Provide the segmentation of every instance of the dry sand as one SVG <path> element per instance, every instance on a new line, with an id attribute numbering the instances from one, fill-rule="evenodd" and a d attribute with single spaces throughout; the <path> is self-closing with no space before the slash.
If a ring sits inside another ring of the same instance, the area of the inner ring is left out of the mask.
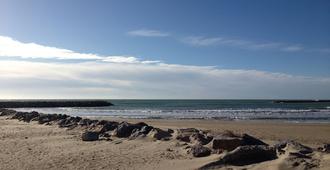
<path id="1" fill-rule="evenodd" d="M 8 120 L 4 117 L 0 117 L 0 169 L 6 170 L 17 169 L 106 169 L 195 169 L 210 162 L 217 160 L 221 155 L 214 154 L 210 156 L 202 158 L 194 158 L 186 152 L 183 147 L 178 147 L 176 140 L 166 141 L 154 141 L 147 138 L 134 140 L 120 139 L 115 139 L 112 141 L 105 141 L 85 142 L 81 141 L 80 136 L 81 131 L 76 129 L 70 130 L 54 126 L 40 125 L 35 122 L 27 123 L 14 120 Z M 300 142 L 314 147 L 319 146 L 324 143 L 330 143 L 330 124 L 313 124 L 265 122 L 240 122 L 224 121 L 202 120 L 143 120 L 145 122 L 154 126 L 165 128 L 192 127 L 204 129 L 209 129 L 215 132 L 220 132 L 226 130 L 248 133 L 271 143 L 284 139 L 295 139 Z M 287 160 L 287 155 L 283 155 L 278 159 L 274 160 L 242 167 L 228 167 L 222 168 L 244 169 L 242 168 L 255 169 L 287 169 L 292 162 Z M 317 152 L 312 157 L 319 160 L 319 169 L 329 169 L 330 165 L 330 158 L 329 154 L 322 154 Z M 130 120 L 130 122 L 141 121 L 141 120 Z M 296 168 L 301 169 L 298 165 Z"/>

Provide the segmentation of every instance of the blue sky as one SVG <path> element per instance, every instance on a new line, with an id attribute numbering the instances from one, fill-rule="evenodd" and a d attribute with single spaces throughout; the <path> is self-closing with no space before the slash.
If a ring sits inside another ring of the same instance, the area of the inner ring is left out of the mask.
<path id="1" fill-rule="evenodd" d="M 114 80 L 117 75 L 108 75 L 107 71 L 111 72 L 116 66 L 122 68 L 124 73 L 127 67 L 138 67 L 143 75 L 142 80 L 149 83 L 154 82 L 160 75 L 165 76 L 162 88 L 151 87 L 144 85 L 139 86 L 131 75 L 124 75 L 119 81 L 130 84 L 131 93 L 127 93 L 127 89 L 113 86 L 117 83 L 102 84 L 102 88 L 95 84 L 85 83 L 91 93 L 85 96 L 80 95 L 85 89 L 81 89 L 71 94 L 73 98 L 220 98 L 327 98 L 330 94 L 329 86 L 330 68 L 330 2 L 325 0 L 311 1 L 305 0 L 234 1 L 198 1 L 194 0 L 170 1 L 151 0 L 125 1 L 51 0 L 33 0 L 29 1 L 7 0 L 0 0 L 0 36 L 6 37 L 3 43 L 8 44 L 9 38 L 14 41 L 13 51 L 6 50 L 12 47 L 7 47 L 0 54 L 0 62 L 8 65 L 8 61 L 16 70 L 3 70 L 2 75 L 7 75 L 7 92 L 10 85 L 19 83 L 8 75 L 19 72 L 20 63 L 34 68 L 36 64 L 43 64 L 44 70 L 50 71 L 47 75 L 51 77 L 58 74 L 48 70 L 56 65 L 62 68 L 70 64 L 78 67 L 78 64 L 90 64 L 91 67 L 95 66 L 104 67 L 102 74 L 100 70 L 94 70 L 98 82 Z M 73 86 L 80 87 L 83 83 L 73 76 L 55 80 L 64 88 L 58 89 L 56 94 L 52 94 L 46 89 L 42 89 L 45 95 L 40 97 L 66 98 L 67 90 Z M 27 46 L 20 50 L 19 47 L 33 43 L 46 47 L 55 47 L 59 49 L 67 49 L 76 54 L 76 58 L 69 57 L 58 51 L 47 51 L 49 55 L 43 53 L 43 49 Z M 33 90 L 29 89 L 22 90 L 26 95 L 18 94 L 17 89 L 11 89 L 4 98 L 34 98 L 34 92 L 39 93 L 37 89 Z M 201 80 L 209 83 L 199 85 L 183 93 L 171 89 L 180 88 L 185 83 L 194 84 Z M 31 82 L 30 86 L 34 86 L 34 81 L 48 84 L 54 80 L 36 80 L 37 73 L 26 73 L 27 81 Z M 264 79 L 273 80 L 263 85 L 257 84 L 252 72 L 265 75 Z M 246 86 L 251 88 L 238 90 L 228 89 L 233 84 Z M 190 72 L 192 66 L 195 70 L 204 69 L 206 75 L 198 75 Z M 290 87 L 303 82 L 305 86 L 294 90 L 282 88 Z M 282 83 L 284 77 L 278 78 L 279 73 L 292 81 L 290 85 Z M 227 87 L 209 86 L 210 83 L 223 83 L 227 81 Z M 168 66 L 179 66 L 175 73 L 169 73 Z M 93 54 L 98 56 L 82 57 L 76 53 L 83 54 Z M 72 76 L 72 70 L 62 69 L 66 73 Z M 237 82 L 242 76 L 246 78 L 246 82 Z M 209 72 L 221 72 L 212 77 Z M 172 82 L 190 78 L 186 82 Z M 146 69 L 151 69 L 155 75 L 151 75 Z M 34 49 L 31 54 L 25 48 Z M 65 85 L 64 81 L 68 82 L 69 77 L 71 84 Z M 101 57 L 113 56 L 105 60 Z M 217 90 L 225 92 L 214 94 Z M 237 69 L 241 71 L 238 77 Z M 74 74 L 82 76 L 81 72 Z M 228 75 L 223 78 L 223 73 Z M 191 91 L 197 91 L 196 95 Z M 24 51 L 24 54 L 17 51 Z"/>

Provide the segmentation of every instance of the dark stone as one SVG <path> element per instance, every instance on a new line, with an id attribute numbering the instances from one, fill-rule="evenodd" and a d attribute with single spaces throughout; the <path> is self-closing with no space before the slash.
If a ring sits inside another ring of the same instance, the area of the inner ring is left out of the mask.
<path id="1" fill-rule="evenodd" d="M 242 145 L 267 145 L 265 146 L 269 145 L 260 140 L 254 137 L 247 134 L 243 134 L 242 137 Z"/>
<path id="2" fill-rule="evenodd" d="M 239 147 L 223 156 L 220 160 L 213 162 L 210 163 L 200 168 L 201 169 L 214 169 L 223 167 L 227 165 L 241 166 L 248 165 L 265 161 L 273 160 L 277 158 L 276 152 L 275 148 L 263 145 L 247 145 L 243 146 L 239 146 Z"/>
<path id="3" fill-rule="evenodd" d="M 148 134 L 153 128 L 154 127 L 150 126 L 146 125 L 148 126 L 143 126 L 140 131 L 142 134 Z"/>
<path id="4" fill-rule="evenodd" d="M 197 129 L 193 128 L 186 128 L 184 129 L 179 129 L 178 128 L 177 133 L 175 138 L 178 140 L 185 142 L 190 142 L 190 136 L 192 135 L 201 132 Z"/>
<path id="5" fill-rule="evenodd" d="M 121 138 L 125 137 L 129 137 L 132 133 L 134 129 L 141 130 L 143 127 L 148 126 L 146 123 L 142 122 L 135 124 L 130 124 L 126 122 L 121 122 L 123 123 L 120 123 L 114 131 L 114 135 Z"/>
<path id="6" fill-rule="evenodd" d="M 126 122 L 121 122 L 123 123 L 120 123 L 116 129 L 114 131 L 114 136 L 116 136 L 120 138 L 122 138 L 129 137 L 134 129 L 135 129 L 135 126 L 130 124 Z"/>
<path id="7" fill-rule="evenodd" d="M 17 119 L 22 121 L 29 122 L 33 119 L 39 116 L 40 114 L 37 112 L 33 111 L 31 112 L 16 112 L 12 117 L 12 119 Z"/>
<path id="8" fill-rule="evenodd" d="M 302 154 L 308 154 L 313 152 L 313 149 L 307 146 L 301 144 L 295 141 L 288 140 L 290 141 L 282 141 L 274 145 L 274 146 L 277 150 L 281 150 L 285 148 L 286 147 L 291 147 L 294 151 L 295 149 L 297 153 L 298 152 Z"/>
<path id="9" fill-rule="evenodd" d="M 59 127 L 64 128 L 64 127 L 69 128 L 71 128 L 77 126 L 79 121 L 83 119 L 80 117 L 67 117 L 66 119 L 62 119 L 59 121 L 58 122 Z"/>
<path id="10" fill-rule="evenodd" d="M 235 149 L 243 144 L 243 140 L 241 138 L 235 137 L 229 137 L 220 135 L 213 138 L 212 143 L 212 148 L 216 150 L 224 150 L 231 151 Z"/>
<path id="11" fill-rule="evenodd" d="M 93 132 L 87 131 L 88 132 L 84 132 L 81 137 L 83 141 L 95 141 L 99 139 L 99 134 L 97 132 Z"/>
<path id="12" fill-rule="evenodd" d="M 192 134 L 189 138 L 190 142 L 195 143 L 202 144 L 200 145 L 205 145 L 209 143 L 213 138 L 212 136 L 209 136 L 205 134 L 197 133 Z"/>
<path id="13" fill-rule="evenodd" d="M 169 132 L 162 130 L 158 128 L 153 128 L 148 134 L 149 137 L 159 140 L 168 140 L 171 136 L 171 134 Z"/>
<path id="14" fill-rule="evenodd" d="M 173 132 L 174 134 L 174 130 L 172 129 L 168 129 L 167 131 L 172 134 Z"/>
<path id="15" fill-rule="evenodd" d="M 325 152 L 330 153 L 330 144 L 324 144 L 323 149 L 322 151 Z"/>
<path id="16" fill-rule="evenodd" d="M 0 108 L 0 116 L 10 116 L 15 114 L 17 112 L 14 110 L 7 109 L 1 108 Z"/>
<path id="17" fill-rule="evenodd" d="M 107 122 L 102 122 L 103 125 L 100 131 L 100 133 L 106 133 L 104 132 L 115 130 L 118 126 L 119 123 L 118 122 L 110 121 L 105 121 Z"/>
<path id="18" fill-rule="evenodd" d="M 209 156 L 211 154 L 211 150 L 210 149 L 199 144 L 198 144 L 196 145 L 195 145 L 191 147 L 189 152 L 195 157 L 202 157 Z"/>

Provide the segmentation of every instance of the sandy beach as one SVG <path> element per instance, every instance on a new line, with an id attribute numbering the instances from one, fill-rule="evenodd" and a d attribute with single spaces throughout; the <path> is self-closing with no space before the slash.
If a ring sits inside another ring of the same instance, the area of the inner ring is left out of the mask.
<path id="1" fill-rule="evenodd" d="M 49 125 L 39 124 L 33 121 L 29 123 L 16 120 L 8 119 L 8 117 L 0 117 L 0 169 L 12 170 L 17 169 L 197 169 L 209 163 L 220 159 L 223 154 L 212 154 L 206 157 L 197 158 L 187 153 L 183 143 L 175 140 L 164 141 L 151 139 L 147 137 L 130 140 L 126 138 L 114 138 L 111 140 L 101 140 L 90 142 L 81 141 L 81 136 L 82 130 L 78 128 L 71 129 L 61 128 L 55 125 Z M 330 124 L 314 124 L 292 123 L 239 121 L 241 122 L 208 120 L 137 120 L 129 119 L 128 122 L 139 122 L 143 121 L 153 126 L 164 129 L 169 128 L 174 129 L 190 127 L 201 129 L 210 130 L 214 133 L 220 133 L 226 130 L 230 130 L 236 133 L 247 133 L 256 137 L 270 144 L 276 143 L 277 141 L 287 139 L 293 139 L 303 144 L 316 148 L 330 142 L 330 137 L 328 133 L 330 130 Z M 216 168 L 217 169 L 226 169 L 230 168 L 237 169 L 301 169 L 302 166 L 291 167 L 295 160 L 290 160 L 287 153 L 281 156 L 277 159 L 249 165 L 241 166 L 228 166 Z M 311 158 L 312 163 L 317 164 L 316 168 L 312 166 L 307 169 L 327 169 L 330 165 L 330 155 L 325 153 L 318 152 L 314 152 Z M 292 148 L 286 148 L 287 150 L 292 151 Z"/>

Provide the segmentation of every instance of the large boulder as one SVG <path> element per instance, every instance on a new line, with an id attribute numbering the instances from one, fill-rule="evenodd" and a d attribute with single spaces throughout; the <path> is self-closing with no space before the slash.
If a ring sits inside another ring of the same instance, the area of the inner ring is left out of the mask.
<path id="1" fill-rule="evenodd" d="M 81 137 L 83 141 L 95 141 L 99 139 L 99 133 L 95 132 L 87 131 L 88 132 L 84 132 Z"/>
<path id="2" fill-rule="evenodd" d="M 324 144 L 322 151 L 329 153 L 330 153 L 330 144 Z"/>
<path id="3" fill-rule="evenodd" d="M 209 156 L 211 153 L 211 149 L 208 148 L 200 144 L 195 144 L 197 145 L 193 145 L 188 152 L 192 154 L 195 157 L 202 157 Z"/>
<path id="4" fill-rule="evenodd" d="M 104 133 L 108 131 L 112 131 L 116 129 L 117 128 L 119 123 L 118 122 L 110 121 L 105 121 L 107 122 L 98 123 L 101 124 L 102 128 L 101 127 L 100 133 Z"/>
<path id="5" fill-rule="evenodd" d="M 289 140 L 287 141 L 282 141 L 274 145 L 275 148 L 280 151 L 286 148 L 286 150 L 290 150 L 293 153 L 308 154 L 313 152 L 313 149 L 309 147 L 299 143 L 295 141 Z"/>
<path id="6" fill-rule="evenodd" d="M 153 139 L 162 140 L 168 140 L 171 136 L 171 134 L 167 131 L 165 131 L 161 129 L 157 128 L 153 128 L 148 134 L 147 136 L 153 138 Z"/>
<path id="7" fill-rule="evenodd" d="M 213 137 L 206 134 L 199 133 L 196 133 L 192 134 L 189 138 L 190 142 L 192 143 L 204 145 L 208 144 L 213 138 Z"/>
<path id="8" fill-rule="evenodd" d="M 243 140 L 241 138 L 237 137 L 231 137 L 220 135 L 215 137 L 214 137 L 211 144 L 212 145 L 212 149 L 217 150 L 224 150 L 231 151 L 235 149 L 243 144 Z"/>
<path id="9" fill-rule="evenodd" d="M 64 127 L 69 128 L 75 127 L 77 126 L 79 121 L 81 121 L 82 118 L 80 117 L 71 117 L 69 116 L 64 119 L 59 120 L 58 123 L 59 127 L 64 128 Z"/>
<path id="10" fill-rule="evenodd" d="M 242 136 L 241 134 L 242 141 L 242 145 L 269 145 L 264 142 L 254 137 L 247 134 L 243 134 Z"/>
<path id="11" fill-rule="evenodd" d="M 177 140 L 185 142 L 190 142 L 190 136 L 194 134 L 200 133 L 200 130 L 193 128 L 185 128 L 183 129 L 177 129 L 174 135 Z"/>
<path id="12" fill-rule="evenodd" d="M 277 157 L 276 151 L 274 147 L 271 147 L 263 145 L 247 145 L 243 146 L 240 146 L 234 150 L 226 154 L 219 160 L 205 165 L 198 169 L 215 169 L 223 167 L 227 165 L 242 166 L 251 164 L 258 163 L 265 161 L 276 159 Z"/>
<path id="13" fill-rule="evenodd" d="M 277 158 L 277 156 L 275 148 L 262 145 L 247 145 L 245 146 L 241 146 L 232 151 L 228 153 L 222 158 L 222 162 L 226 164 L 236 165 L 240 166 L 245 165 L 262 162 L 265 161 L 272 160 Z"/>
<path id="14" fill-rule="evenodd" d="M 119 124 L 115 130 L 114 129 L 113 135 L 118 137 L 121 138 L 129 137 L 132 133 L 134 129 L 140 130 L 145 126 L 149 126 L 146 123 L 142 122 L 134 124 L 132 124 L 125 122 L 123 122 Z"/>

